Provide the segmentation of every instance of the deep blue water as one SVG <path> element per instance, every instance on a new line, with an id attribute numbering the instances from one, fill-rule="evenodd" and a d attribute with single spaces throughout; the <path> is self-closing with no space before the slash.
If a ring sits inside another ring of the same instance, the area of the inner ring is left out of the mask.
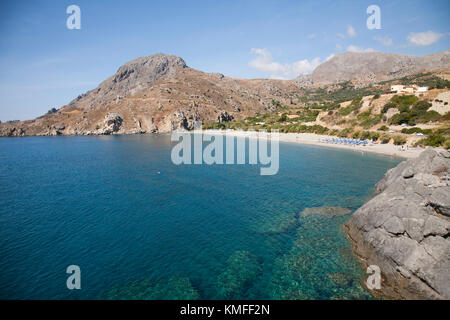
<path id="1" fill-rule="evenodd" d="M 169 135 L 148 136 L 56 137 L 0 138 L 0 299 L 20 299 L 179 298 L 334 299 L 338 298 L 365 299 L 370 297 L 360 284 L 363 274 L 353 257 L 341 228 L 351 215 L 329 218 L 318 215 L 303 216 L 298 213 L 307 207 L 340 206 L 355 211 L 372 192 L 374 185 L 388 169 L 399 163 L 399 159 L 347 151 L 284 143 L 280 143 L 280 168 L 277 175 L 261 177 L 258 165 L 173 165 L 170 159 L 171 144 Z M 81 290 L 68 290 L 66 286 L 66 267 L 73 264 L 81 267 Z"/>

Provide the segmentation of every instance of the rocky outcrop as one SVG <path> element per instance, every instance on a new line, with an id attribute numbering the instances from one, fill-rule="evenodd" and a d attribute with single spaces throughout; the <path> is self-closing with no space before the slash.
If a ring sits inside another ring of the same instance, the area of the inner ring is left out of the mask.
<path id="1" fill-rule="evenodd" d="M 104 127 L 100 129 L 100 134 L 104 134 L 107 135 L 119 132 L 120 129 L 123 122 L 123 118 L 118 113 L 112 112 L 113 113 L 109 113 L 105 116 L 104 123 Z"/>
<path id="2" fill-rule="evenodd" d="M 388 172 L 381 181 L 377 183 L 373 197 L 363 206 L 355 212 L 345 227 L 355 253 L 363 266 L 376 265 L 380 267 L 382 275 L 381 289 L 372 291 L 375 294 L 397 299 L 450 299 L 450 240 L 448 236 L 450 232 L 450 151 L 437 151 L 430 148 L 420 154 L 418 158 L 403 162 Z"/>
<path id="3" fill-rule="evenodd" d="M 11 137 L 17 137 L 24 136 L 24 131 L 22 128 L 13 126 L 7 126 L 1 127 L 0 125 L 0 136 Z"/>
<path id="4" fill-rule="evenodd" d="M 217 118 L 217 122 L 225 122 L 232 121 L 234 118 L 234 116 L 230 114 L 226 111 L 221 111 Z"/>

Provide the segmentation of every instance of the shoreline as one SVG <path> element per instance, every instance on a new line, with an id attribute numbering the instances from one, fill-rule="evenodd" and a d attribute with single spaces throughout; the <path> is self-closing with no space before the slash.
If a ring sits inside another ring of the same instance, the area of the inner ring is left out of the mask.
<path id="1" fill-rule="evenodd" d="M 303 144 L 332 148 L 350 150 L 360 152 L 366 152 L 408 159 L 419 157 L 419 154 L 425 150 L 424 148 L 410 148 L 404 151 L 401 150 L 401 146 L 398 146 L 390 144 L 372 144 L 364 146 L 358 145 L 359 146 L 354 146 L 342 144 L 336 144 L 321 142 L 320 139 L 331 138 L 337 138 L 333 136 L 313 134 L 311 133 L 279 133 L 279 142 L 285 142 Z M 217 134 L 230 135 L 238 137 L 254 137 L 256 132 L 249 131 L 221 130 L 215 130 L 209 129 L 201 131 L 205 134 Z M 270 137 L 271 133 L 266 134 Z"/>
<path id="2" fill-rule="evenodd" d="M 369 144 L 365 146 L 359 145 L 355 145 L 337 144 L 321 142 L 320 139 L 328 139 L 337 138 L 336 136 L 332 136 L 309 133 L 279 133 L 279 141 L 281 142 L 302 144 L 311 145 L 322 147 L 349 150 L 357 152 L 365 152 L 394 157 L 405 159 L 417 158 L 426 148 L 409 148 L 406 150 L 401 150 L 401 146 L 398 146 L 390 144 Z M 225 130 L 208 129 L 206 130 L 198 130 L 186 131 L 192 133 L 215 134 L 230 135 L 238 137 L 256 137 L 257 131 Z M 39 137 L 65 137 L 88 136 L 113 136 L 150 135 L 148 134 L 124 133 L 116 133 L 109 135 L 96 134 L 82 135 L 38 135 L 6 137 L 2 136 L 0 138 L 16 138 Z M 160 133 L 152 133 L 162 135 L 169 134 L 172 132 L 162 132 Z M 269 140 L 272 133 L 267 133 Z M 440 148 L 432 148 L 436 150 L 445 150 Z"/>

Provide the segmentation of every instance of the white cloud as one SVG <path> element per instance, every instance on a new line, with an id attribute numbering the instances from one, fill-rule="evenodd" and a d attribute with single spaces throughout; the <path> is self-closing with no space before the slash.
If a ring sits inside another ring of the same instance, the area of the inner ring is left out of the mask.
<path id="1" fill-rule="evenodd" d="M 334 54 L 332 54 L 326 58 L 325 61 L 327 61 L 331 59 L 336 55 Z"/>
<path id="2" fill-rule="evenodd" d="M 350 37 L 354 37 L 356 36 L 356 32 L 354 28 L 350 25 L 348 25 L 347 29 L 347 33 Z"/>
<path id="3" fill-rule="evenodd" d="M 440 33 L 436 33 L 432 31 L 426 31 L 428 32 L 410 33 L 407 38 L 407 39 L 410 44 L 420 46 L 427 46 L 432 44 L 436 42 L 444 35 Z"/>
<path id="4" fill-rule="evenodd" d="M 276 80 L 287 80 L 289 79 L 283 76 L 277 75 L 272 75 L 268 78 Z"/>
<path id="5" fill-rule="evenodd" d="M 317 36 L 314 32 L 313 34 L 309 34 L 307 37 L 308 39 L 312 39 L 316 37 Z"/>
<path id="6" fill-rule="evenodd" d="M 256 55 L 256 57 L 248 63 L 249 66 L 265 73 L 268 73 L 270 78 L 275 79 L 291 79 L 295 78 L 301 74 L 308 74 L 312 72 L 321 62 L 319 56 L 311 60 L 306 59 L 297 61 L 290 64 L 282 64 L 273 60 L 271 53 L 267 49 L 261 48 L 252 48 L 250 53 Z"/>
<path id="7" fill-rule="evenodd" d="M 392 45 L 393 43 L 393 42 L 392 38 L 386 37 L 388 36 L 384 37 L 379 37 L 377 36 L 373 38 L 378 41 L 382 44 L 382 45 L 387 46 L 387 47 Z"/>
<path id="8" fill-rule="evenodd" d="M 347 47 L 347 51 L 350 52 L 356 52 L 360 53 L 365 52 L 374 52 L 376 51 L 372 48 L 367 48 L 365 49 L 358 46 L 352 45 L 351 45 Z"/>
<path id="9" fill-rule="evenodd" d="M 340 38 L 345 39 L 346 37 L 344 34 L 340 33 L 337 34 Z"/>
<path id="10" fill-rule="evenodd" d="M 321 62 L 319 57 L 316 57 L 310 61 L 306 59 L 295 62 L 291 65 L 289 66 L 288 64 L 288 72 L 295 74 L 295 76 L 297 76 L 301 74 L 308 74 L 312 72 Z"/>
<path id="11" fill-rule="evenodd" d="M 284 72 L 285 67 L 279 63 L 272 61 L 272 56 L 267 49 L 253 48 L 249 52 L 258 56 L 249 62 L 249 66 L 256 69 L 261 71 L 275 74 Z"/>

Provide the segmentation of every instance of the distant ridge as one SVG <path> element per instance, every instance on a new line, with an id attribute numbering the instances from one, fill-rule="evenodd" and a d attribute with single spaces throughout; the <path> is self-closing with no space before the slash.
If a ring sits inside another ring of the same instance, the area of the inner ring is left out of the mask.
<path id="1" fill-rule="evenodd" d="M 353 80 L 362 83 L 374 83 L 398 78 L 410 75 L 424 71 L 428 71 L 450 67 L 450 50 L 442 52 L 428 55 L 421 57 L 397 54 L 390 54 L 378 52 L 361 53 L 351 52 L 336 55 L 320 65 L 314 70 L 310 77 L 313 84 L 318 85 L 333 84 L 341 82 Z"/>

